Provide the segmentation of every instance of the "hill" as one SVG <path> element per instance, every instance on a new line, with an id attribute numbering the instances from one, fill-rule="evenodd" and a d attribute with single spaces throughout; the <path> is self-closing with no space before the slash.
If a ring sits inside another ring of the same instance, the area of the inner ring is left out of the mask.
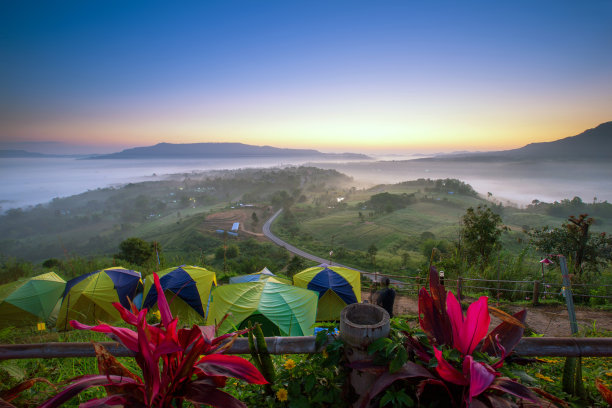
<path id="1" fill-rule="evenodd" d="M 255 157 L 304 158 L 338 160 L 370 160 L 371 158 L 363 154 L 347 153 L 336 154 L 324 153 L 311 149 L 295 149 L 279 148 L 268 146 L 257 146 L 238 143 L 202 143 L 182 144 L 160 143 L 156 145 L 127 149 L 117 153 L 96 156 L 89 159 L 118 159 L 183 158 L 238 158 Z"/>
<path id="2" fill-rule="evenodd" d="M 5 158 L 32 158 L 51 157 L 55 157 L 53 156 L 45 155 L 45 154 L 29 152 L 24 150 L 7 149 L 5 150 L 0 150 L 0 157 Z"/>
<path id="3" fill-rule="evenodd" d="M 550 142 L 532 143 L 521 148 L 503 151 L 476 153 L 465 153 L 440 156 L 433 159 L 420 159 L 423 160 L 468 160 L 491 161 L 505 160 L 512 161 L 562 160 L 579 161 L 612 161 L 612 121 L 602 124 L 577 135 Z"/>

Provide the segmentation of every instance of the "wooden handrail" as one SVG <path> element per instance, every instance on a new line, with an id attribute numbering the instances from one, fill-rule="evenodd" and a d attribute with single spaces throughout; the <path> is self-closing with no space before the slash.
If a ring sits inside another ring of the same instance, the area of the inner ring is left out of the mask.
<path id="1" fill-rule="evenodd" d="M 525 357 L 549 356 L 568 357 L 612 357 L 612 338 L 585 338 L 563 337 L 542 337 L 540 338 L 523 338 L 513 350 L 518 354 Z M 70 343 L 47 343 L 0 345 L 0 360 L 15 359 L 46 358 L 95 357 L 92 343 L 78 342 Z M 266 340 L 270 354 L 312 354 L 318 352 L 314 336 L 296 337 L 268 337 Z M 116 357 L 128 357 L 134 354 L 117 342 L 101 342 Z M 238 338 L 226 354 L 249 354 L 248 339 Z"/>

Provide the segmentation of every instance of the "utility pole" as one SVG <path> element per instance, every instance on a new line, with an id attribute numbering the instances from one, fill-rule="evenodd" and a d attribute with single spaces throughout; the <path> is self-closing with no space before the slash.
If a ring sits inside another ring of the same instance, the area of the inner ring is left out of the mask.
<path id="1" fill-rule="evenodd" d="M 333 247 L 334 243 L 334 238 L 339 234 L 333 234 L 331 237 L 331 242 L 329 256 L 329 265 L 332 266 Z"/>

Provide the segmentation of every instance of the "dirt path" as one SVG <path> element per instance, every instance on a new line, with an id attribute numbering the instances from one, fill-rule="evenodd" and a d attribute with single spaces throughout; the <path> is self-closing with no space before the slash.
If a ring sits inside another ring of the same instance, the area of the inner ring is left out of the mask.
<path id="1" fill-rule="evenodd" d="M 528 327 L 535 332 L 548 337 L 565 337 L 571 335 L 568 314 L 566 308 L 562 306 L 547 306 L 528 307 L 527 317 L 526 322 Z M 605 330 L 612 331 L 612 312 L 587 309 L 577 307 L 576 312 L 576 317 L 580 330 L 589 329 L 594 326 L 600 331 Z M 418 301 L 416 297 L 399 296 L 396 300 L 394 309 L 396 314 L 405 314 L 418 315 Z M 522 309 L 522 307 L 514 306 L 505 306 L 504 310 L 514 313 Z M 493 317 L 491 323 L 491 329 L 501 322 Z M 369 292 L 363 292 L 362 298 L 369 300 Z"/>

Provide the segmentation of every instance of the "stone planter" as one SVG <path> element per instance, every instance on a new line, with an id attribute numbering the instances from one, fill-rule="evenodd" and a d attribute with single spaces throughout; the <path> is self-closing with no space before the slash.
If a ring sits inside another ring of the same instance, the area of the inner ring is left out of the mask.
<path id="1" fill-rule="evenodd" d="M 340 336 L 346 344 L 345 351 L 347 359 L 349 363 L 358 361 L 371 360 L 373 357 L 368 355 L 367 349 L 370 344 L 380 338 L 387 337 L 390 329 L 390 318 L 388 312 L 381 307 L 375 305 L 362 303 L 357 303 L 346 306 L 341 312 L 340 325 Z M 356 370 L 352 370 L 349 376 L 349 381 L 355 392 L 360 397 L 368 392 L 377 378 L 377 375 L 365 372 L 360 372 Z"/>

